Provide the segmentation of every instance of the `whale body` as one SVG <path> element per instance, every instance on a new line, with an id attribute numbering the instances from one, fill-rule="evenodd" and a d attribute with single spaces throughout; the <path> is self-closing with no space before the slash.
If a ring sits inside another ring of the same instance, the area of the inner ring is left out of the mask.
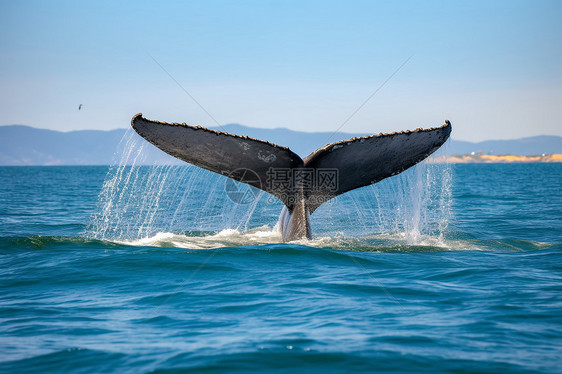
<path id="1" fill-rule="evenodd" d="M 343 193 L 378 182 L 388 177 L 398 174 L 420 162 L 437 150 L 450 136 L 452 126 L 449 121 L 439 127 L 354 138 L 329 144 L 316 150 L 303 159 L 288 148 L 265 141 L 208 129 L 200 126 L 191 126 L 184 123 L 166 123 L 145 119 L 140 112 L 132 118 L 131 125 L 138 134 L 165 152 L 186 162 L 258 188 L 273 195 L 285 204 L 278 223 L 284 242 L 312 237 L 309 216 L 323 203 Z"/>

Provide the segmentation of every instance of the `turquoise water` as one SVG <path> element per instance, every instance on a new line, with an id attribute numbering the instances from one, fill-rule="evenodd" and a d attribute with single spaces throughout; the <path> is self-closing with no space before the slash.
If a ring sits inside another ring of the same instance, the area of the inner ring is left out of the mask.
<path id="1" fill-rule="evenodd" d="M 562 164 L 422 165 L 398 176 L 345 195 L 322 207 L 312 217 L 313 240 L 282 244 L 274 227 L 281 205 L 258 193 L 246 204 L 237 204 L 228 198 L 223 177 L 188 166 L 132 167 L 0 167 L 0 372 L 135 372 L 414 372 L 494 373 L 499 372 L 562 372 Z"/>

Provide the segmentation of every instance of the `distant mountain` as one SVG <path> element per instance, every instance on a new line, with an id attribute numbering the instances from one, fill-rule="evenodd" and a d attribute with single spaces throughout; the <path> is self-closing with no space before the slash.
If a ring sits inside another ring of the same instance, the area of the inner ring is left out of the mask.
<path id="1" fill-rule="evenodd" d="M 122 129 L 108 131 L 91 130 L 64 132 L 33 128 L 28 126 L 16 125 L 0 127 L 0 165 L 77 165 L 110 164 L 117 145 L 126 131 Z"/>
<path id="2" fill-rule="evenodd" d="M 265 140 L 281 145 L 290 147 L 294 152 L 304 157 L 316 149 L 330 143 L 355 137 L 368 136 L 374 134 L 359 133 L 307 132 L 299 132 L 283 128 L 269 129 L 252 128 L 236 124 L 232 124 L 213 129 Z M 536 136 L 513 140 L 493 140 L 476 143 L 451 139 L 445 149 L 447 154 L 465 154 L 473 152 L 478 153 L 525 155 L 558 154 L 562 153 L 562 137 L 556 136 Z"/>
<path id="3" fill-rule="evenodd" d="M 241 135 L 245 135 L 255 138 L 269 141 L 273 143 L 290 147 L 292 151 L 302 157 L 306 156 L 316 149 L 330 143 L 340 140 L 345 140 L 357 136 L 368 136 L 374 134 L 358 133 L 360 134 L 324 132 L 302 132 L 282 128 L 272 129 L 262 129 L 233 124 L 213 129 Z M 543 135 L 513 140 L 491 140 L 475 143 L 460 140 L 450 139 L 445 149 L 446 153 L 451 155 L 478 152 L 497 155 L 508 154 L 524 156 L 530 156 L 546 154 L 562 154 L 562 137 Z"/>
<path id="4" fill-rule="evenodd" d="M 342 140 L 346 140 L 355 137 L 365 136 L 373 134 L 361 134 L 325 132 L 307 132 L 295 131 L 284 128 L 266 129 L 249 127 L 237 124 L 229 124 L 221 127 L 214 127 L 213 130 L 223 131 L 235 134 L 248 136 L 254 138 L 268 141 L 280 145 L 288 147 L 294 152 L 303 158 L 315 150 L 330 143 Z"/>
<path id="5" fill-rule="evenodd" d="M 19 125 L 0 126 L 0 165 L 102 165 L 111 164 L 114 160 L 116 151 L 127 130 L 119 129 L 110 131 L 88 130 L 65 132 L 40 129 Z M 244 135 L 289 147 L 303 158 L 314 150 L 332 142 L 348 139 L 355 136 L 365 136 L 371 134 L 361 134 L 322 132 L 301 132 L 282 128 L 270 129 L 253 128 L 235 124 L 230 124 L 214 129 L 240 135 Z M 480 151 L 484 153 L 499 154 L 534 155 L 562 153 L 562 137 L 554 136 L 538 136 L 514 140 L 495 140 L 476 143 L 456 140 L 451 140 L 445 148 L 447 154 L 462 154 Z M 143 151 L 146 162 L 176 161 L 151 145 L 146 145 Z"/>

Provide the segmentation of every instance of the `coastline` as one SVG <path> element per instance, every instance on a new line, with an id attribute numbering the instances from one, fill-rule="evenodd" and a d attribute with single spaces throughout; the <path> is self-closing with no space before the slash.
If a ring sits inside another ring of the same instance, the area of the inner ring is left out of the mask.
<path id="1" fill-rule="evenodd" d="M 504 163 L 562 163 L 562 154 L 552 154 L 532 156 L 504 155 L 469 154 L 462 154 L 460 155 L 456 155 L 432 157 L 428 159 L 429 163 Z"/>

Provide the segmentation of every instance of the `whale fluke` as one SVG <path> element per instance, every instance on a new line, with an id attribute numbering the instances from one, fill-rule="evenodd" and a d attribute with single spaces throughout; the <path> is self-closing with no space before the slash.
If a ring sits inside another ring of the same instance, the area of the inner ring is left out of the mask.
<path id="1" fill-rule="evenodd" d="M 297 169 L 303 167 L 303 160 L 288 148 L 273 144 L 265 141 L 208 129 L 200 126 L 192 126 L 184 124 L 159 122 L 146 119 L 139 113 L 133 117 L 131 124 L 135 131 L 144 138 L 165 152 L 179 159 L 194 165 L 248 184 L 263 190 L 277 197 L 286 205 L 292 207 L 289 196 L 293 193 L 288 185 L 272 186 L 266 183 L 267 173 L 271 168 L 278 169 Z M 253 176 L 257 175 L 259 179 Z"/>
<path id="2" fill-rule="evenodd" d="M 398 174 L 426 158 L 441 146 L 450 137 L 451 127 L 449 120 L 441 127 L 355 138 L 329 144 L 313 152 L 303 160 L 288 148 L 260 140 L 184 124 L 159 122 L 145 119 L 140 112 L 132 118 L 131 125 L 138 134 L 168 154 L 194 165 L 251 185 L 272 194 L 284 203 L 285 207 L 281 214 L 279 222 L 284 242 L 311 236 L 309 217 L 321 204 L 345 192 L 378 182 L 388 177 Z"/>
<path id="3" fill-rule="evenodd" d="M 308 207 L 311 213 L 323 202 L 344 193 L 367 185 L 376 183 L 386 178 L 400 173 L 423 160 L 437 150 L 450 136 L 451 128 L 451 122 L 447 121 L 443 126 L 429 129 L 417 129 L 417 130 L 355 138 L 330 144 L 316 150 L 304 159 L 304 167 L 315 169 L 334 169 L 338 170 L 339 181 L 337 190 L 333 190 L 321 185 L 314 188 L 315 198 L 310 200 Z"/>

